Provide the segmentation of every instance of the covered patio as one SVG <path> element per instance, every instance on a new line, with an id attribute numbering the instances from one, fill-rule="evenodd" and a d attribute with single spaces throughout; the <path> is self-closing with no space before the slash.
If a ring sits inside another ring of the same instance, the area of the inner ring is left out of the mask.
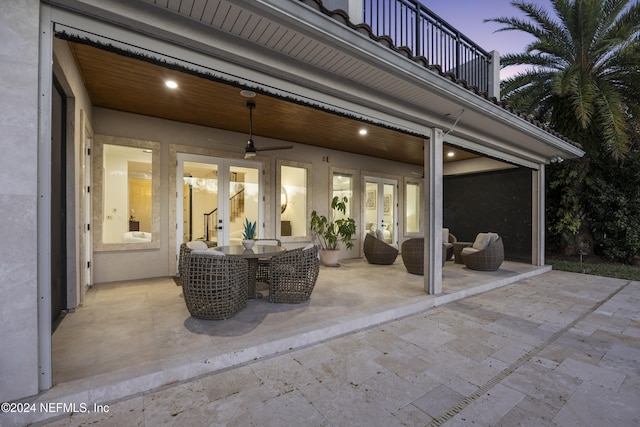
<path id="1" fill-rule="evenodd" d="M 84 305 L 64 318 L 53 335 L 54 388 L 38 396 L 37 401 L 94 402 L 108 402 L 260 359 L 343 335 L 347 333 L 428 310 L 433 307 L 503 286 L 549 271 L 551 267 L 505 261 L 499 271 L 489 272 L 474 271 L 449 260 L 443 269 L 443 292 L 436 295 L 424 294 L 424 277 L 407 273 L 399 257 L 392 266 L 369 265 L 363 258 L 344 261 L 339 268 L 322 266 L 318 280 L 310 301 L 301 305 L 271 304 L 267 298 L 250 300 L 246 308 L 231 319 L 220 321 L 197 320 L 189 315 L 181 295 L 181 289 L 168 277 L 97 285 L 88 292 Z"/>

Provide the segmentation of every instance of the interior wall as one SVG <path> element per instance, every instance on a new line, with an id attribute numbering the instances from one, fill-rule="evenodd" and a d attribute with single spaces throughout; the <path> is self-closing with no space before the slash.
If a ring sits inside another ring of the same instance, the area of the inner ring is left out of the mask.
<path id="1" fill-rule="evenodd" d="M 237 156 L 242 153 L 246 140 L 246 134 L 225 131 L 100 108 L 93 108 L 94 132 L 99 134 L 160 142 L 161 148 L 160 219 L 160 249 L 154 250 L 95 252 L 94 257 L 94 282 L 98 283 L 172 275 L 172 267 L 168 261 L 170 252 L 168 235 L 175 231 L 175 223 L 172 228 L 169 222 L 169 213 L 172 203 L 175 211 L 175 197 L 169 197 L 169 168 L 176 168 L 168 162 L 169 145 L 182 145 L 196 148 L 207 148 L 225 151 L 229 154 Z M 294 148 L 290 150 L 268 151 L 259 154 L 270 163 L 270 177 L 264 181 L 275 183 L 276 163 L 277 159 L 295 162 L 311 162 L 312 184 L 311 206 L 321 214 L 328 214 L 330 167 L 354 169 L 358 176 L 366 170 L 397 177 L 401 184 L 404 177 L 415 178 L 416 174 L 421 174 L 423 168 L 385 160 L 300 144 L 293 144 Z M 354 209 L 358 230 L 354 248 L 350 250 L 342 249 L 341 258 L 359 257 L 361 232 L 359 209 Z M 256 144 L 283 145 L 281 141 L 255 136 Z M 280 206 L 280 191 L 270 191 L 271 206 Z M 268 229 L 275 230 L 276 215 L 271 215 Z M 402 186 L 400 184 L 398 201 L 401 207 L 399 212 L 403 212 Z M 399 231 L 404 229 L 403 216 L 399 214 Z M 356 204 L 360 203 L 359 195 Z"/>
<path id="2" fill-rule="evenodd" d="M 502 237 L 505 248 L 505 259 L 530 262 L 532 253 L 532 171 L 526 168 L 514 168 L 505 170 L 444 177 L 443 191 L 444 193 L 443 226 L 449 228 L 459 241 L 473 242 L 478 232 L 496 232 Z"/>

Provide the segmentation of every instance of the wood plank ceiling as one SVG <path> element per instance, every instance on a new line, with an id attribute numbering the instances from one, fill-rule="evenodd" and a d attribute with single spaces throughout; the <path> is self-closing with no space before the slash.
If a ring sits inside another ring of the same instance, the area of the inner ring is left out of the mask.
<path id="1" fill-rule="evenodd" d="M 244 133 L 248 133 L 249 121 L 245 98 L 240 94 L 241 88 L 170 69 L 141 59 L 134 58 L 83 44 L 69 42 L 91 100 L 94 106 L 209 127 Z M 250 100 L 257 105 L 253 113 L 253 129 L 254 135 L 387 159 L 415 165 L 423 165 L 423 138 L 370 124 L 329 112 L 261 94 Z M 455 161 L 478 156 L 447 146 L 446 151 L 455 151 L 454 158 L 443 156 L 446 161 Z M 178 82 L 178 88 L 173 90 L 165 87 L 165 81 L 170 79 Z M 257 148 L 268 147 L 267 143 L 255 140 Z M 368 132 L 366 136 L 361 136 L 358 131 L 364 127 Z"/>

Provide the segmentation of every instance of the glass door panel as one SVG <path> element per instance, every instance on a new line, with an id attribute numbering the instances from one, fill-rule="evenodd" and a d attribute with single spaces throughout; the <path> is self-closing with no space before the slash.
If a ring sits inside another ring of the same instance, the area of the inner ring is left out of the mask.
<path id="1" fill-rule="evenodd" d="M 365 216 L 365 221 L 364 228 L 366 232 L 374 232 L 378 237 L 390 244 L 396 244 L 397 240 L 396 217 L 397 213 L 396 204 L 396 192 L 397 184 L 395 180 L 386 179 L 371 177 L 365 177 Z"/>
<path id="2" fill-rule="evenodd" d="M 382 202 L 382 218 L 381 225 L 385 242 L 392 244 L 396 242 L 396 234 L 394 225 L 396 224 L 395 216 L 396 196 L 396 191 L 395 193 L 396 185 L 394 184 L 384 183 L 382 193 L 383 197 Z"/>
<path id="3" fill-rule="evenodd" d="M 222 209 L 224 208 L 219 201 L 219 165 L 215 164 L 187 161 L 183 162 L 183 178 L 182 187 L 183 193 L 182 202 L 182 231 L 183 241 L 186 242 L 200 239 L 217 242 L 220 222 L 224 216 Z"/>
<path id="4" fill-rule="evenodd" d="M 250 161 L 225 159 L 179 153 L 177 171 L 177 196 L 176 217 L 178 226 L 176 240 L 178 252 L 181 243 L 196 240 L 204 240 L 211 241 L 220 246 L 231 244 L 241 244 L 245 218 L 260 225 L 257 228 L 258 238 L 262 235 L 263 210 L 261 181 L 262 171 L 260 163 Z"/>
<path id="5" fill-rule="evenodd" d="M 256 168 L 237 166 L 230 166 L 229 171 L 228 187 L 229 191 L 229 222 L 228 226 L 230 238 L 229 244 L 241 244 L 243 236 L 245 218 L 260 225 L 260 188 L 259 183 L 260 169 Z M 257 226 L 257 237 L 260 237 L 262 227 Z"/>
<path id="6" fill-rule="evenodd" d="M 366 182 L 365 185 L 366 190 L 365 195 L 365 228 L 367 232 L 373 231 L 374 233 L 379 229 L 380 219 L 378 216 L 378 184 L 375 182 Z"/>

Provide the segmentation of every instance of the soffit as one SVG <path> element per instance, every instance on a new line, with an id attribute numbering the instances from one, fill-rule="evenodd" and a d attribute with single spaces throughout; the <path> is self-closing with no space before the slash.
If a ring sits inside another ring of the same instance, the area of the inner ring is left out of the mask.
<path id="1" fill-rule="evenodd" d="M 416 73 L 416 58 L 411 58 L 408 50 L 391 45 L 389 39 L 373 37 L 366 26 L 353 25 L 342 11 L 328 11 L 320 0 L 291 1 L 286 2 L 267 0 L 248 2 L 241 0 L 143 0 L 148 3 L 238 38 L 257 46 L 330 75 L 340 82 L 363 88 L 367 98 L 359 100 L 384 111 L 384 105 L 375 105 L 376 93 L 379 100 L 393 100 L 394 109 L 387 112 L 400 115 L 399 106 L 405 109 L 406 119 L 416 121 L 416 112 L 421 112 L 421 124 L 430 127 L 438 127 L 448 130 L 460 113 L 464 110 L 453 131 L 460 137 L 467 138 L 482 145 L 496 144 L 496 147 L 532 158 L 548 158 L 561 154 L 568 157 L 579 155 L 581 150 L 560 135 L 550 132 L 540 124 L 531 122 L 503 105 L 452 77 L 435 66 L 424 66 Z M 338 22 L 351 34 L 339 33 L 333 26 L 329 31 L 326 16 L 333 18 L 329 22 Z M 299 11 L 303 2 L 311 10 L 304 14 Z M 364 52 L 364 45 L 376 45 L 368 52 Z M 401 67 L 406 67 L 414 72 L 401 72 Z M 420 73 L 424 78 L 413 78 Z M 368 54 L 377 48 L 375 55 Z"/>
<path id="2" fill-rule="evenodd" d="M 436 126 L 482 145 L 490 143 L 512 153 L 534 157 L 558 155 L 557 149 L 522 131 L 522 124 L 513 127 L 509 120 L 497 120 L 490 118 L 491 103 L 426 69 L 419 70 L 430 79 L 439 79 L 436 84 L 409 78 L 406 74 L 395 73 L 385 64 L 371 64 L 371 57 L 337 46 L 336 42 L 302 30 L 301 26 L 256 7 L 264 2 L 227 1 L 223 0 L 161 1 L 145 0 L 157 8 L 235 37 L 269 53 L 276 63 L 284 58 L 291 64 L 303 65 L 333 79 L 336 85 L 323 85 L 324 90 L 348 97 L 361 103 L 420 124 L 422 128 Z M 238 88 L 189 75 L 180 101 L 175 96 L 164 99 L 158 91 L 157 82 L 169 70 L 158 65 L 129 58 L 81 45 L 72 45 L 93 102 L 99 106 L 197 124 L 242 132 L 247 129 L 245 100 L 238 96 Z M 416 134 L 409 135 L 376 125 L 366 140 L 358 138 L 356 131 L 362 126 L 356 119 L 338 116 L 324 110 L 258 94 L 254 126 L 255 134 L 287 140 L 422 165 L 423 136 Z M 378 55 L 377 59 L 407 60 L 390 51 Z M 280 70 L 283 76 L 313 84 L 307 76 L 286 74 L 287 70 Z M 452 94 L 456 91 L 473 100 L 466 107 Z M 361 43 L 364 37 L 351 34 Z M 322 21 L 326 17 L 319 15 L 315 19 Z"/>

